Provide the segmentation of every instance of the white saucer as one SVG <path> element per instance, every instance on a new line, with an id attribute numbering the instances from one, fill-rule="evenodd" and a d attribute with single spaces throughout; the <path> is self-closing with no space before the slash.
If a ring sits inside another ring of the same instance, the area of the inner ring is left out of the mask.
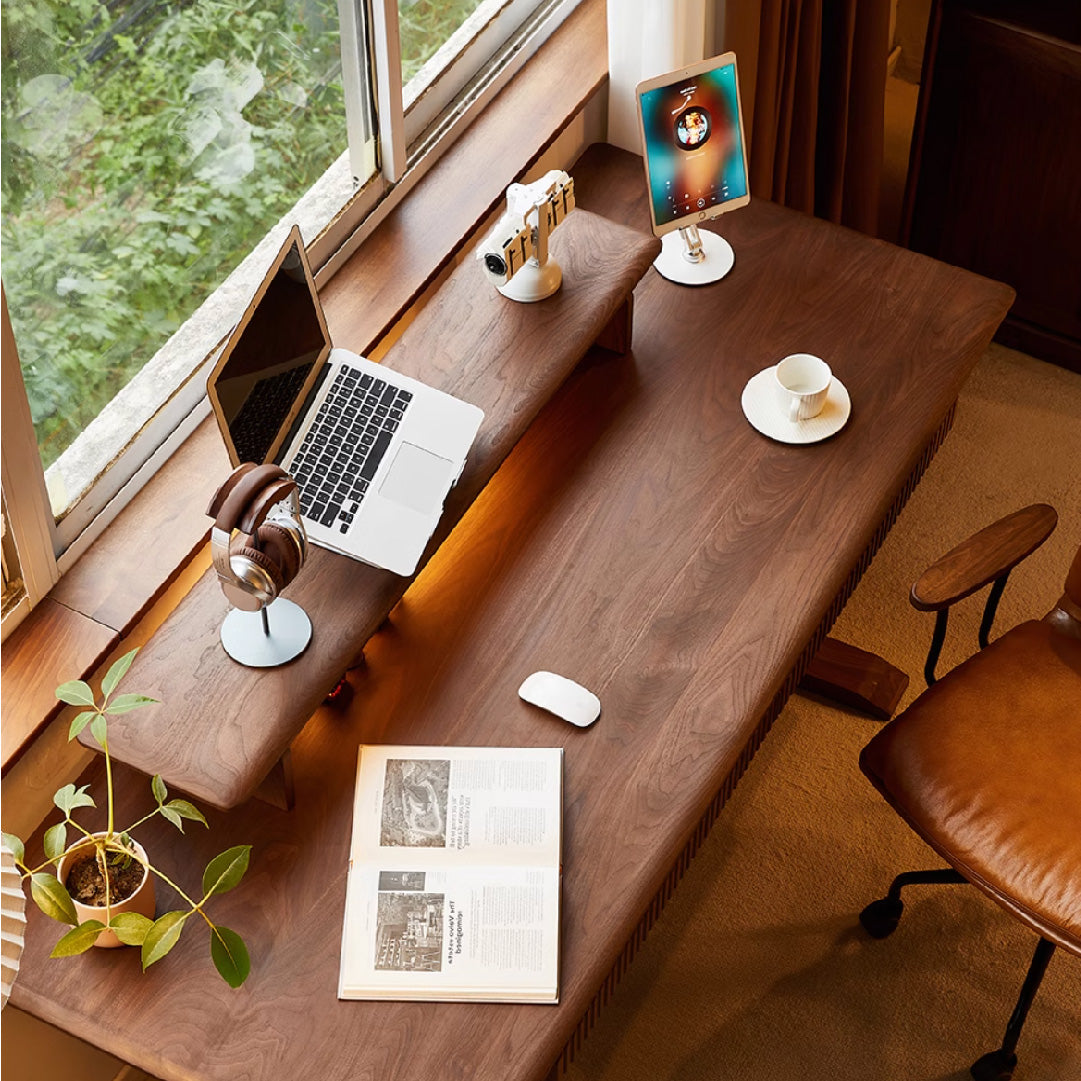
<path id="1" fill-rule="evenodd" d="M 849 417 L 852 408 L 848 391 L 836 377 L 832 378 L 824 408 L 816 417 L 803 421 L 790 422 L 778 406 L 777 389 L 774 373 L 775 365 L 758 373 L 749 380 L 742 393 L 741 404 L 745 415 L 753 427 L 764 435 L 781 442 L 792 444 L 807 444 L 824 440 L 842 429 Z"/>

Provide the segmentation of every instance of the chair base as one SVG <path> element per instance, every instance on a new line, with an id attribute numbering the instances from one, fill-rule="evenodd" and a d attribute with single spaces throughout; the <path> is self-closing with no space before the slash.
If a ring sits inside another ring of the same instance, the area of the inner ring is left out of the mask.
<path id="1" fill-rule="evenodd" d="M 888 937 L 897 927 L 904 908 L 904 902 L 899 898 L 886 897 L 870 903 L 860 912 L 859 921 L 870 936 L 876 939 L 882 939 Z"/>
<path id="2" fill-rule="evenodd" d="M 963 884 L 968 881 L 958 872 L 951 868 L 918 872 L 905 872 L 897 876 L 892 883 L 886 896 L 867 905 L 859 915 L 860 923 L 873 938 L 880 939 L 887 937 L 895 931 L 905 907 L 899 892 L 906 886 L 920 884 Z"/>
<path id="3" fill-rule="evenodd" d="M 983 1055 L 970 1067 L 970 1073 L 976 1081 L 1011 1081 L 1017 1062 L 1017 1055 L 1000 1049 Z"/>
<path id="4" fill-rule="evenodd" d="M 1016 1004 L 1008 1023 L 1002 1045 L 998 1050 L 984 1054 L 970 1068 L 970 1074 L 977 1081 L 1010 1081 L 1017 1063 L 1015 1051 L 1023 1025 L 1055 948 L 1055 943 L 1041 937 L 1038 942 Z M 860 923 L 873 938 L 880 939 L 887 937 L 896 929 L 904 909 L 900 894 L 902 887 L 915 884 L 958 884 L 968 882 L 961 874 L 952 868 L 938 870 L 902 873 L 895 878 L 886 897 L 873 901 L 863 909 L 859 917 Z"/>

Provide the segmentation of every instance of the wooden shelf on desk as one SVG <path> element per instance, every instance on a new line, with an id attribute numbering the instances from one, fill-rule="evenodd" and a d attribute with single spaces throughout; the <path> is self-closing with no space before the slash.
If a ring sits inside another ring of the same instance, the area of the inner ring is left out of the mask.
<path id="1" fill-rule="evenodd" d="M 248 669 L 227 658 L 217 635 L 229 607 L 211 571 L 204 575 L 141 652 L 127 681 L 162 704 L 149 713 L 111 719 L 110 751 L 115 760 L 163 777 L 168 784 L 223 810 L 249 799 L 403 594 L 411 580 L 317 548 L 287 595 L 307 611 L 314 628 L 312 643 L 301 657 L 278 669 Z M 623 327 L 633 289 L 661 247 L 655 238 L 585 211 L 575 211 L 553 235 L 550 249 L 564 271 L 564 285 L 556 295 L 536 304 L 517 304 L 498 294 L 469 255 L 386 355 L 387 366 L 482 407 L 486 416 L 458 484 L 450 493 L 440 525 L 420 563 L 422 568 L 463 515 L 530 424 L 595 341 L 605 336 L 613 322 Z M 207 500 L 223 477 L 207 477 Z"/>

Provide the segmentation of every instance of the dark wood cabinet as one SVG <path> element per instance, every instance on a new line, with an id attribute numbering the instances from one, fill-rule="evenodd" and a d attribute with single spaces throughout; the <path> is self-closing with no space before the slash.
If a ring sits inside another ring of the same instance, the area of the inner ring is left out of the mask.
<path id="1" fill-rule="evenodd" d="M 932 11 L 912 149 L 902 237 L 909 247 L 1007 283 L 1017 291 L 1017 299 L 997 338 L 1007 344 L 1081 372 L 1081 3 L 1018 2 L 1011 0 L 937 0 Z"/>

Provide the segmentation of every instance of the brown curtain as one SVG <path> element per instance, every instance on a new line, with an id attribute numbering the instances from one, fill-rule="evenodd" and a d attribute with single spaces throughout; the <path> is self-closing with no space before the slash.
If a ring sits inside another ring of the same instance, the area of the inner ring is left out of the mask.
<path id="1" fill-rule="evenodd" d="M 751 189 L 754 194 L 872 234 L 876 233 L 883 146 L 883 118 L 891 0 L 761 0 L 757 5 L 731 0 L 725 6 L 725 40 L 739 57 L 749 129 Z"/>

